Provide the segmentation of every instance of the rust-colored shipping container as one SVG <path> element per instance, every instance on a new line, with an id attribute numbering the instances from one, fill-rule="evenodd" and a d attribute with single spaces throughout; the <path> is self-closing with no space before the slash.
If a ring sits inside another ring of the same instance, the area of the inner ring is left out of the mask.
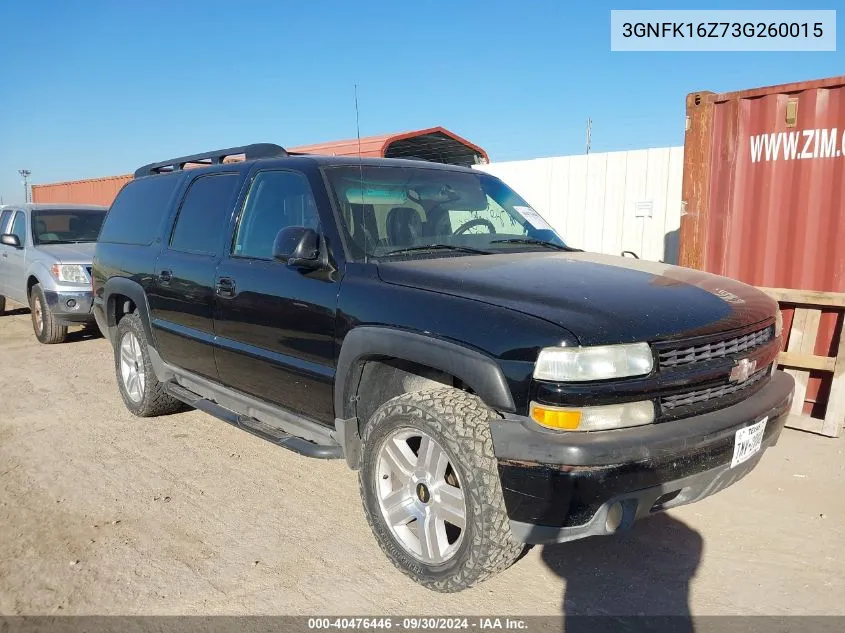
<path id="1" fill-rule="evenodd" d="M 360 155 L 365 157 L 416 158 L 468 166 L 489 161 L 487 151 L 441 126 L 420 130 L 366 137 L 359 139 L 339 141 L 289 148 L 289 153 L 351 156 Z M 110 205 L 122 186 L 132 178 L 132 173 L 120 176 L 37 185 L 32 185 L 32 198 L 34 202 L 49 203 L 73 203 Z"/>
<path id="2" fill-rule="evenodd" d="M 845 292 L 845 84 L 845 76 L 722 94 L 703 91 L 687 95 L 687 122 L 682 193 L 685 206 L 680 233 L 680 264 L 724 275 L 758 286 L 836 292 Z M 832 348 L 842 326 L 833 312 L 822 315 L 815 354 L 825 356 L 836 353 Z M 806 413 L 824 404 L 827 389 L 819 375 L 811 375 L 805 408 Z M 791 308 L 785 310 L 786 332 L 791 321 Z"/>
<path id="3" fill-rule="evenodd" d="M 32 201 L 38 203 L 58 203 L 110 205 L 117 193 L 124 184 L 132 179 L 132 174 L 116 176 L 45 184 L 35 184 L 31 186 Z"/>

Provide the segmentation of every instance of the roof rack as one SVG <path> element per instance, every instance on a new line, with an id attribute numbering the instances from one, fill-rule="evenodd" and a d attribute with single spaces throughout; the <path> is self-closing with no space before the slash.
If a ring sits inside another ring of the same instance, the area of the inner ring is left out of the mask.
<path id="1" fill-rule="evenodd" d="M 164 173 L 183 170 L 186 164 L 195 163 L 213 165 L 222 163 L 227 156 L 239 155 L 243 154 L 246 160 L 250 160 L 262 158 L 283 157 L 288 155 L 285 149 L 278 145 L 267 143 L 254 144 L 211 151 L 193 155 L 178 157 L 145 165 L 137 169 L 134 174 L 135 178 Z"/>

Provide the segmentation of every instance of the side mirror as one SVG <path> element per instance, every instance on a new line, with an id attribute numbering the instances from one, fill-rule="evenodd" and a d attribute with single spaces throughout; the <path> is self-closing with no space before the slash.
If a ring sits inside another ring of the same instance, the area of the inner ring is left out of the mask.
<path id="1" fill-rule="evenodd" d="M 322 264 L 320 260 L 319 235 L 312 229 L 300 226 L 283 228 L 277 235 L 273 247 L 273 258 L 284 262 L 291 266 L 313 269 L 319 268 Z"/>
<path id="2" fill-rule="evenodd" d="M 17 248 L 21 248 L 21 244 L 20 240 L 18 236 L 14 234 L 3 234 L 0 238 L 0 243 Z"/>

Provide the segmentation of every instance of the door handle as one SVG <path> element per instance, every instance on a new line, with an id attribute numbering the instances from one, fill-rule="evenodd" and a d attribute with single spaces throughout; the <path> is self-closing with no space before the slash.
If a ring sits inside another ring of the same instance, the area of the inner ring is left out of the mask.
<path id="1" fill-rule="evenodd" d="M 235 290 L 236 286 L 233 279 L 224 277 L 219 279 L 216 283 L 215 288 L 216 294 L 221 297 L 227 298 L 231 298 L 235 296 Z"/>
<path id="2" fill-rule="evenodd" d="M 168 270 L 161 270 L 158 276 L 159 282 L 164 285 L 169 285 L 172 280 L 172 272 Z"/>

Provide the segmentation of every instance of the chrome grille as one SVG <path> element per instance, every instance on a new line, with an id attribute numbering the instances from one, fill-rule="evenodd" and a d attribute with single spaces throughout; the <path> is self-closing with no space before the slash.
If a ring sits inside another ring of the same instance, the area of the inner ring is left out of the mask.
<path id="1" fill-rule="evenodd" d="M 662 369 L 675 367 L 723 357 L 751 350 L 766 343 L 772 339 L 774 331 L 774 326 L 769 326 L 763 329 L 740 336 L 698 345 L 681 347 L 667 350 L 658 351 L 658 366 Z"/>
<path id="2" fill-rule="evenodd" d="M 741 383 L 729 383 L 704 389 L 697 389 L 670 396 L 663 396 L 660 400 L 661 406 L 665 412 L 671 412 L 680 407 L 684 407 L 722 398 L 729 395 L 734 394 L 750 387 L 765 378 L 771 369 L 770 365 L 754 373 Z"/>

